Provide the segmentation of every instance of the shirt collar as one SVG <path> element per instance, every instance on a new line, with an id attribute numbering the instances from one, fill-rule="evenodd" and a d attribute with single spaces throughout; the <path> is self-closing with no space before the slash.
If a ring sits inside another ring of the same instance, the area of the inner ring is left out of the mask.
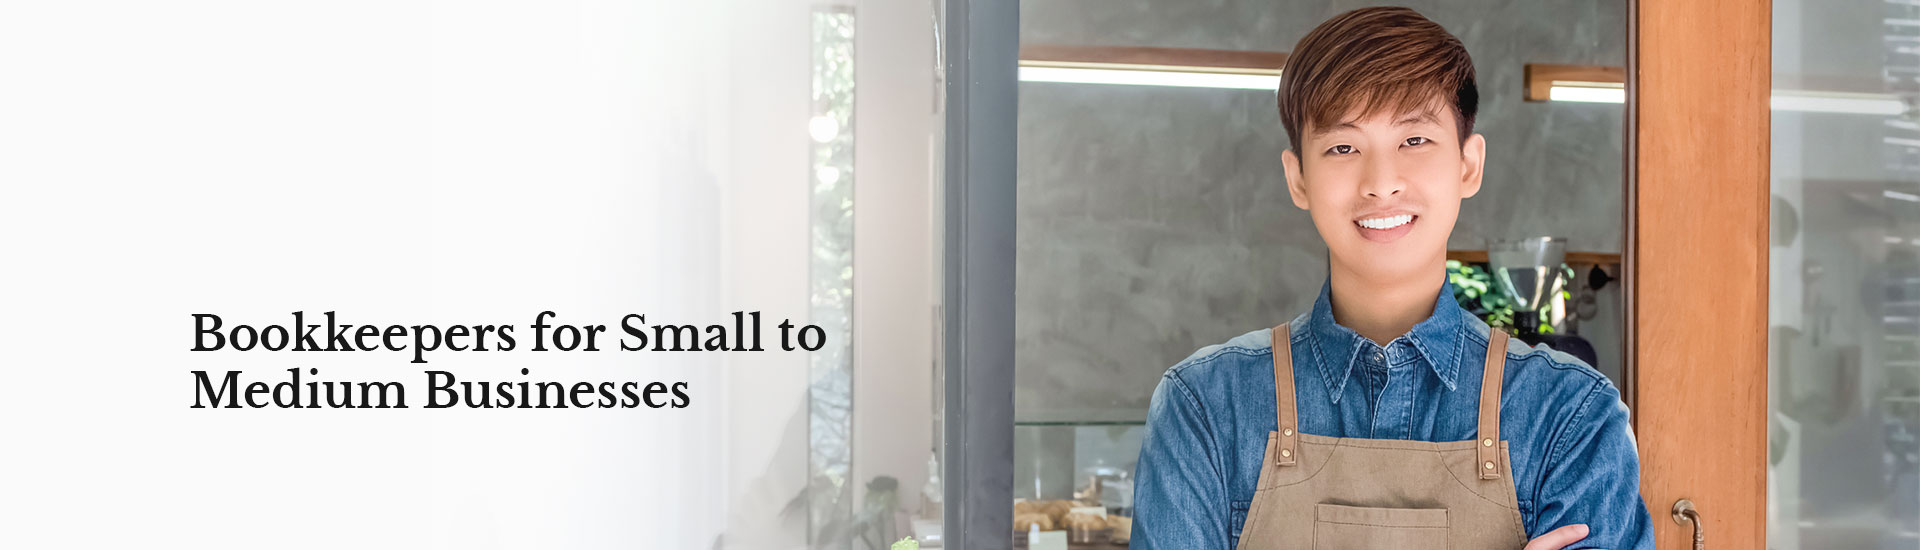
<path id="1" fill-rule="evenodd" d="M 1442 385 L 1449 391 L 1456 389 L 1456 381 L 1466 322 L 1470 315 L 1456 303 L 1450 283 L 1443 282 L 1430 317 L 1414 325 L 1410 332 L 1395 340 L 1407 340 L 1433 370 Z M 1369 342 L 1354 331 L 1335 322 L 1331 312 L 1330 280 L 1325 282 L 1308 318 L 1311 348 L 1316 363 L 1332 401 L 1338 403 L 1355 364 Z"/>

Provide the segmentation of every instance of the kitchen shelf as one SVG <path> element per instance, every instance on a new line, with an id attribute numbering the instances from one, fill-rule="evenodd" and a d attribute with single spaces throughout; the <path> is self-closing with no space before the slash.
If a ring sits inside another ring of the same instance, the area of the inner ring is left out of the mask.
<path id="1" fill-rule="evenodd" d="M 1607 252 L 1570 252 L 1565 253 L 1564 263 L 1571 265 L 1620 265 L 1623 260 L 1622 254 Z M 1446 259 L 1469 263 L 1489 263 L 1489 257 L 1488 250 L 1448 250 Z"/>

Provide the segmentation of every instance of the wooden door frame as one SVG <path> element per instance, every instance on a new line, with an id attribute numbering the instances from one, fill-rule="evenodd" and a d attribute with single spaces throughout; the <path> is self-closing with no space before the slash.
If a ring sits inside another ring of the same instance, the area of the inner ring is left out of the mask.
<path id="1" fill-rule="evenodd" d="M 1653 517 L 1658 548 L 1690 548 L 1694 530 L 1671 519 L 1672 504 L 1683 497 L 1697 504 L 1711 548 L 1764 548 L 1767 462 L 1767 281 L 1771 66 L 1771 0 L 1630 0 L 1627 243 L 1630 391 L 1642 465 L 1642 492 Z"/>

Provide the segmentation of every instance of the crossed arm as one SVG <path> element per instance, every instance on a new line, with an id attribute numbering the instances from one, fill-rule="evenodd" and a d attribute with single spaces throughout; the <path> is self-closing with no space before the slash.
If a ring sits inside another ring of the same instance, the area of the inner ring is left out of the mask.
<path id="1" fill-rule="evenodd" d="M 1557 429 L 1537 490 L 1536 511 L 1525 550 L 1550 550 L 1600 548 L 1614 550 L 1653 550 L 1651 520 L 1639 492 L 1639 461 L 1627 413 L 1616 388 L 1598 380 L 1581 405 Z M 1135 550 L 1202 548 L 1231 548 L 1230 502 L 1223 460 L 1218 454 L 1216 435 L 1196 395 L 1177 376 L 1164 377 L 1153 395 L 1136 480 L 1136 516 L 1132 535 Z"/>

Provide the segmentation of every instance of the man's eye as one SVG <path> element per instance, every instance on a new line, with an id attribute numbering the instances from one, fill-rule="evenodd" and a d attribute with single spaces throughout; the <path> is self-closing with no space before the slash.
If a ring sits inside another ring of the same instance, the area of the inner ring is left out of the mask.
<path id="1" fill-rule="evenodd" d="M 1426 138 L 1417 136 L 1408 138 L 1405 140 L 1404 145 L 1409 146 L 1416 146 L 1431 142 Z"/>
<path id="2" fill-rule="evenodd" d="M 1327 150 L 1328 154 L 1341 155 L 1353 154 L 1356 150 L 1350 145 L 1342 145 L 1337 145 L 1332 147 Z"/>

